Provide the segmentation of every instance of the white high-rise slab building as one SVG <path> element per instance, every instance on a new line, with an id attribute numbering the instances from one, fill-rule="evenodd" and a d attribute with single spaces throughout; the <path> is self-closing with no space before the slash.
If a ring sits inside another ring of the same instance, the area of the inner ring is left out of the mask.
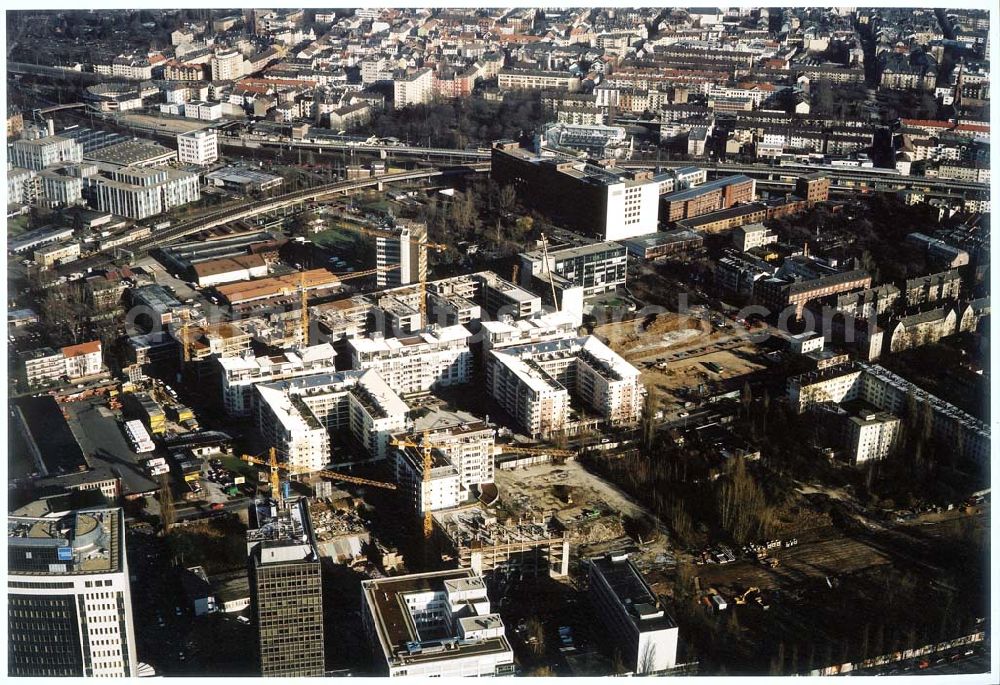
<path id="1" fill-rule="evenodd" d="M 120 508 L 92 508 L 37 516 L 12 516 L 8 518 L 8 676 L 135 678 L 138 671 L 123 513 Z"/>

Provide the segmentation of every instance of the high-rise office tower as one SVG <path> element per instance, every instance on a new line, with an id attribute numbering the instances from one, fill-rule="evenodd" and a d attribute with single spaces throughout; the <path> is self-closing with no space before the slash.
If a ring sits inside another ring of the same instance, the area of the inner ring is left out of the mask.
<path id="1" fill-rule="evenodd" d="M 260 669 L 263 676 L 323 676 L 325 671 L 321 567 L 306 499 L 298 499 L 280 505 L 270 501 L 258 501 L 251 506 L 248 536 L 248 560 L 252 610 L 256 620 Z"/>
<path id="2" fill-rule="evenodd" d="M 128 568 L 124 540 L 124 520 L 121 508 L 93 508 L 67 512 L 61 516 L 45 518 L 14 516 L 8 517 L 8 676 L 35 676 L 134 677 L 138 674 Z"/>
<path id="3" fill-rule="evenodd" d="M 393 235 L 380 236 L 376 237 L 377 265 L 377 284 L 379 288 L 391 287 L 415 283 L 426 277 L 427 269 L 427 250 L 419 245 L 427 241 L 427 229 L 425 224 L 416 222 L 398 221 L 394 228 L 388 229 Z"/>

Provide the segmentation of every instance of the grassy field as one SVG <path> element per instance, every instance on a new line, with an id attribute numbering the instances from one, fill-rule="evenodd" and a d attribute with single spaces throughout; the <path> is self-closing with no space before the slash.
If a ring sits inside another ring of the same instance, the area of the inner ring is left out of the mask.
<path id="1" fill-rule="evenodd" d="M 235 457 L 221 457 L 223 467 L 247 478 L 247 483 L 256 483 L 258 470 L 256 466 L 247 463 Z"/>
<path id="2" fill-rule="evenodd" d="M 311 235 L 310 239 L 320 246 L 337 250 L 346 250 L 352 248 L 356 240 L 357 233 L 336 225 L 334 227 Z"/>
<path id="3" fill-rule="evenodd" d="M 29 229 L 30 217 L 23 215 L 7 221 L 7 230 L 8 238 L 12 238 L 24 233 Z"/>

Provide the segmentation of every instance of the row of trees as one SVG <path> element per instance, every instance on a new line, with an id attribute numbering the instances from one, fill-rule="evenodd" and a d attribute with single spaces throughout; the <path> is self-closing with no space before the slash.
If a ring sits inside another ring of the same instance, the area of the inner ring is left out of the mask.
<path id="1" fill-rule="evenodd" d="M 366 130 L 380 137 L 394 137 L 411 144 L 463 149 L 469 146 L 484 147 L 499 139 L 515 139 L 540 128 L 546 120 L 538 92 L 509 93 L 500 103 L 479 98 L 462 98 L 423 105 L 414 105 L 399 109 L 390 109 L 376 114 Z"/>

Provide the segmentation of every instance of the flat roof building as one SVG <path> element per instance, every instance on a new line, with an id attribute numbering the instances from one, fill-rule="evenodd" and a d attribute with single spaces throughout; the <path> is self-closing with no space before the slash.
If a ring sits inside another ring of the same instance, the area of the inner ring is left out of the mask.
<path id="1" fill-rule="evenodd" d="M 515 670 L 512 649 L 506 637 L 504 624 L 499 614 L 493 612 L 484 580 L 469 569 L 457 569 L 362 581 L 362 620 L 367 635 L 384 674 L 390 677 L 410 676 L 427 677 L 485 677 L 513 675 Z"/>
<path id="2" fill-rule="evenodd" d="M 471 379 L 473 370 L 473 355 L 468 345 L 473 335 L 464 325 L 442 327 L 430 332 L 422 332 L 416 335 L 396 338 L 355 338 L 347 342 L 351 352 L 351 364 L 354 369 L 376 369 L 393 390 L 404 395 L 428 392 L 434 387 L 468 383 Z"/>
<path id="3" fill-rule="evenodd" d="M 678 627 L 627 554 L 612 554 L 590 559 L 590 596 L 600 620 L 604 623 L 612 637 L 621 644 L 624 662 L 637 674 L 651 674 L 666 671 L 677 665 Z"/>
<path id="4" fill-rule="evenodd" d="M 488 362 L 489 390 L 494 398 L 522 427 L 532 438 L 562 432 L 570 428 L 570 392 L 609 425 L 628 425 L 637 422 L 641 414 L 641 386 L 638 370 L 593 336 L 587 336 L 490 350 Z"/>
<path id="5" fill-rule="evenodd" d="M 8 516 L 8 676 L 80 677 L 133 677 L 137 676 L 136 637 L 133 622 L 128 561 L 125 546 L 123 511 L 117 508 L 95 508 L 64 512 L 44 518 L 20 516 Z"/>
<path id="6" fill-rule="evenodd" d="M 502 185 L 511 183 L 527 199 L 541 209 L 564 221 L 576 230 L 608 240 L 618 240 L 651 233 L 658 229 L 659 188 L 650 171 L 621 171 L 592 164 L 566 155 L 536 154 L 513 143 L 501 141 L 493 144 L 491 156 L 491 177 Z"/>
<path id="7" fill-rule="evenodd" d="M 281 505 L 259 500 L 251 505 L 247 536 L 248 570 L 252 612 L 256 619 L 258 657 L 262 676 L 324 676 L 325 666 L 322 584 L 320 559 L 310 518 L 307 500 L 298 499 Z"/>
<path id="8" fill-rule="evenodd" d="M 574 285 L 582 287 L 584 298 L 609 292 L 615 292 L 618 288 L 626 285 L 627 261 L 627 251 L 623 245 L 615 242 L 600 242 L 587 245 L 550 250 L 535 250 L 520 254 L 522 285 L 527 285 L 531 277 L 542 277 L 550 273 L 566 278 Z"/>
<path id="9" fill-rule="evenodd" d="M 253 415 L 259 431 L 267 444 L 278 448 L 290 464 L 312 471 L 321 470 L 330 460 L 330 435 L 335 432 L 354 440 L 374 458 L 387 457 L 391 436 L 406 429 L 409 408 L 374 370 L 318 373 L 271 383 L 260 383 L 255 386 Z"/>

